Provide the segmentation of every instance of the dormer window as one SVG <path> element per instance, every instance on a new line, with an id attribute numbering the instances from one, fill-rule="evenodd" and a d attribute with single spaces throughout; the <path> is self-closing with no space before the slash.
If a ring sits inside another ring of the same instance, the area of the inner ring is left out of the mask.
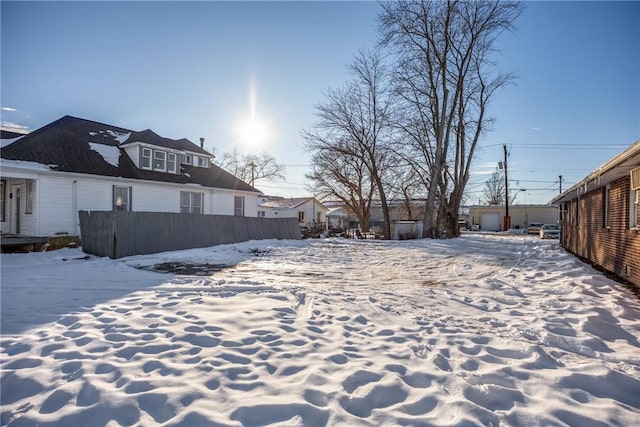
<path id="1" fill-rule="evenodd" d="M 142 148 L 141 153 L 141 168 L 144 169 L 151 169 L 151 164 L 152 150 L 148 148 Z"/>
<path id="2" fill-rule="evenodd" d="M 210 163 L 209 157 L 184 153 L 180 157 L 181 164 L 184 164 L 196 166 L 204 168 L 208 168 Z"/>
<path id="3" fill-rule="evenodd" d="M 165 171 L 166 169 L 166 152 L 157 150 L 154 150 L 154 155 L 153 168 L 154 170 Z"/>
<path id="4" fill-rule="evenodd" d="M 172 153 L 168 153 L 167 158 L 167 172 L 174 173 L 176 173 L 176 154 Z"/>
<path id="5" fill-rule="evenodd" d="M 140 167 L 141 169 L 158 171 L 171 173 L 175 174 L 178 173 L 178 156 L 177 154 L 161 150 L 157 150 L 146 147 L 140 147 Z"/>

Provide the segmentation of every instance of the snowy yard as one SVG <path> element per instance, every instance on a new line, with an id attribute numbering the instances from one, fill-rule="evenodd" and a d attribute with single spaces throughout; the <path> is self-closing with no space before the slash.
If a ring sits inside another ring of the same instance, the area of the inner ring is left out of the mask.
<path id="1" fill-rule="evenodd" d="M 92 257 L 86 261 L 79 250 L 1 256 L 1 362 L 2 373 L 1 408 L 2 426 L 236 425 L 384 425 L 631 426 L 640 421 L 640 300 L 629 290 L 567 254 L 556 242 L 527 237 L 469 235 L 450 241 L 419 240 L 398 242 L 341 240 L 262 241 L 114 260 Z M 205 276 L 163 274 L 139 268 L 169 262 L 236 265 Z"/>

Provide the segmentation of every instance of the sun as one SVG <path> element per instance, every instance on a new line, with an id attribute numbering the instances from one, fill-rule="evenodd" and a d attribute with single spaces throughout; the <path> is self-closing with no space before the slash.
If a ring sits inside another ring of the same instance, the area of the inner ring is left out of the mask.
<path id="1" fill-rule="evenodd" d="M 238 115 L 234 125 L 234 131 L 237 142 L 250 150 L 255 150 L 264 148 L 269 142 L 272 136 L 273 126 L 267 119 L 263 105 L 260 105 L 258 93 L 258 85 L 255 77 L 251 77 L 248 86 L 248 101 L 245 108 L 242 109 L 242 113 Z"/>
<path id="2" fill-rule="evenodd" d="M 240 120 L 236 129 L 237 136 L 242 144 L 248 147 L 256 148 L 266 145 L 269 140 L 271 132 L 266 121 L 260 118 L 252 116 Z"/>

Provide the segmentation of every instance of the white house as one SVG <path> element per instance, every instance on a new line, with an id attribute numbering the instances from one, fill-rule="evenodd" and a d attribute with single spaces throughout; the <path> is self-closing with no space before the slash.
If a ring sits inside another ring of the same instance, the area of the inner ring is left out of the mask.
<path id="1" fill-rule="evenodd" d="M 300 225 L 312 227 L 320 229 L 326 229 L 328 209 L 314 197 L 294 198 L 272 197 L 258 197 L 258 216 L 269 218 L 297 218 Z"/>
<path id="2" fill-rule="evenodd" d="M 61 233 L 79 235 L 78 210 L 116 210 L 231 215 L 256 217 L 259 191 L 213 164 L 213 155 L 186 139 L 175 140 L 161 137 L 150 130 L 139 132 L 69 116 L 66 116 L 16 140 L 2 149 L 0 162 L 1 232 L 35 236 L 50 236 Z"/>

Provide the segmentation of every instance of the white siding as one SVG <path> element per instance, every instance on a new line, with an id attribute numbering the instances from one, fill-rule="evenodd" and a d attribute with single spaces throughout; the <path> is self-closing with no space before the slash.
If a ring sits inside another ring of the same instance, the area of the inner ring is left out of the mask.
<path id="1" fill-rule="evenodd" d="M 220 190 L 216 190 L 211 196 L 212 204 L 209 208 L 211 214 L 220 215 L 234 215 L 234 193 Z"/>
<path id="2" fill-rule="evenodd" d="M 7 179 L 6 183 L 7 187 L 6 221 L 2 223 L 2 231 L 9 233 L 16 232 L 16 216 L 15 205 L 17 200 L 15 192 L 18 188 L 21 194 L 20 199 L 19 213 L 20 219 L 20 234 L 35 235 L 38 229 L 37 218 L 37 210 L 38 206 L 37 195 L 38 187 L 37 182 L 34 190 L 36 193 L 34 196 L 33 213 L 27 215 L 25 212 L 27 193 L 26 179 L 19 178 L 17 179 Z"/>
<path id="3" fill-rule="evenodd" d="M 207 214 L 234 215 L 234 195 L 245 196 L 245 216 L 257 217 L 257 195 L 252 193 L 236 192 L 231 190 L 215 189 L 194 185 L 187 185 L 85 175 L 38 171 L 32 178 L 36 179 L 33 214 L 25 214 L 26 188 L 26 180 L 22 178 L 6 178 L 7 196 L 17 185 L 21 187 L 20 226 L 20 233 L 35 236 L 48 236 L 64 232 L 74 235 L 80 234 L 78 211 L 110 211 L 113 207 L 113 185 L 132 187 L 132 211 L 163 212 L 180 213 L 180 190 L 204 193 L 203 213 Z M 13 206 L 14 200 L 7 197 L 6 221 L 1 224 L 1 232 L 11 232 L 15 224 L 15 218 Z"/>
<path id="4" fill-rule="evenodd" d="M 36 185 L 38 186 L 37 214 L 39 225 L 38 230 L 33 234 L 39 236 L 49 236 L 61 232 L 66 232 L 70 234 L 75 234 L 74 226 L 78 221 L 77 212 L 72 211 L 74 207 L 73 196 L 73 179 L 64 177 L 43 175 L 38 180 Z"/>
<path id="5" fill-rule="evenodd" d="M 265 218 L 297 218 L 297 212 L 293 210 L 284 208 L 260 207 L 259 206 L 258 210 L 265 210 Z"/>
<path id="6" fill-rule="evenodd" d="M 140 148 L 137 144 L 132 146 L 128 146 L 124 149 L 126 153 L 136 166 L 136 167 L 140 167 L 140 158 L 139 160 L 140 154 Z"/>
<path id="7" fill-rule="evenodd" d="M 257 217 L 257 210 L 258 196 L 252 193 L 242 194 L 245 198 L 245 216 L 250 217 Z"/>
<path id="8" fill-rule="evenodd" d="M 35 193 L 34 196 L 32 213 L 28 214 L 25 212 L 27 196 L 27 191 L 26 180 L 20 180 L 21 189 L 20 212 L 20 234 L 31 235 L 37 235 L 38 229 L 37 216 L 38 202 L 37 197 L 38 187 L 37 182 L 34 188 Z"/>
<path id="9" fill-rule="evenodd" d="M 327 223 L 327 209 L 321 204 L 317 202 L 307 201 L 304 203 L 294 207 L 273 207 L 257 206 L 256 211 L 263 210 L 266 218 L 298 218 L 298 212 L 302 211 L 305 212 L 304 217 L 303 225 L 314 222 Z M 318 219 L 318 215 L 320 215 L 319 222 Z M 256 197 L 256 201 L 258 201 L 258 197 Z"/>
<path id="10" fill-rule="evenodd" d="M 303 225 L 318 222 L 322 223 L 326 223 L 326 208 L 312 200 L 310 200 L 293 209 L 296 219 L 298 216 L 298 212 L 303 211 L 304 213 L 304 221 L 300 224 Z"/>
<path id="11" fill-rule="evenodd" d="M 201 187 L 187 188 L 187 186 L 183 186 L 172 184 L 157 184 L 144 182 L 142 183 L 122 183 L 121 185 L 132 185 L 132 211 L 160 212 L 165 212 L 180 213 L 180 191 L 186 191 L 207 192 Z"/>

